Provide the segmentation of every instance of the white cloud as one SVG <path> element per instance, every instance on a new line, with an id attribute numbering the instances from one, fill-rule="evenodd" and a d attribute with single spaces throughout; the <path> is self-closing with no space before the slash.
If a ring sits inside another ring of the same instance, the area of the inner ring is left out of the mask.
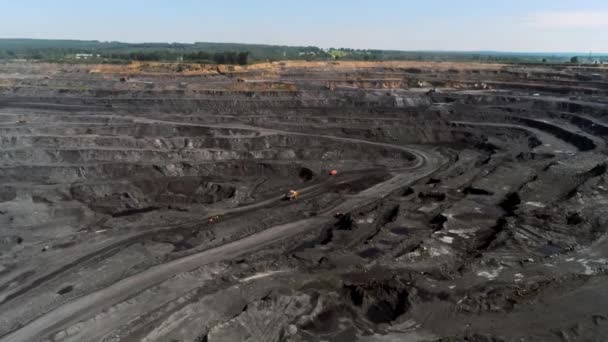
<path id="1" fill-rule="evenodd" d="M 580 11 L 562 11 L 540 12 L 532 14 L 529 19 L 529 24 L 535 27 L 545 29 L 589 29 L 608 28 L 608 10 L 600 10 L 596 11 L 586 10 Z"/>

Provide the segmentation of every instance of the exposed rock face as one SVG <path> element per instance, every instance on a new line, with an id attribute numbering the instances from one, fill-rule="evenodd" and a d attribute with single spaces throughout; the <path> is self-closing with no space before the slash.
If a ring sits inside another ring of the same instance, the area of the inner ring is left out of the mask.
<path id="1" fill-rule="evenodd" d="M 207 339 L 210 342 L 245 341 L 279 341 L 290 336 L 296 335 L 298 331 L 297 326 L 290 323 L 302 316 L 308 314 L 313 310 L 311 297 L 305 294 L 297 294 L 292 296 L 284 295 L 273 296 L 265 299 L 249 303 L 242 313 L 236 317 L 224 323 L 215 326 L 208 332 Z"/>

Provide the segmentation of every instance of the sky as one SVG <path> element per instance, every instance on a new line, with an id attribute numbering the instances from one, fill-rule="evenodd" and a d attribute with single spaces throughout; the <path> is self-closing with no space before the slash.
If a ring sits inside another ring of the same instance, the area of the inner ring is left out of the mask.
<path id="1" fill-rule="evenodd" d="M 230 42 L 358 48 L 416 50 L 551 52 L 608 52 L 608 0 L 306 0 L 77 0 L 0 0 L 0 38 L 36 38 L 139 42 Z"/>

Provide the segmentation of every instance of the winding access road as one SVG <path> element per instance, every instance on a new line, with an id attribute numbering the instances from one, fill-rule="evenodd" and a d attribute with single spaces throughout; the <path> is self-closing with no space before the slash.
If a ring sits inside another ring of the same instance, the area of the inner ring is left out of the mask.
<path id="1" fill-rule="evenodd" d="M 59 306 L 0 338 L 0 342 L 22 342 L 41 341 L 65 327 L 91 317 L 97 313 L 127 299 L 180 273 L 187 272 L 208 264 L 231 259 L 261 248 L 272 243 L 333 222 L 333 215 L 335 211 L 347 212 L 378 200 L 397 190 L 431 174 L 447 163 L 447 159 L 434 149 L 417 146 L 403 146 L 342 137 L 289 132 L 270 129 L 261 129 L 248 126 L 249 128 L 273 134 L 286 134 L 303 135 L 385 147 L 405 152 L 412 156 L 414 164 L 392 171 L 393 177 L 375 185 L 349 198 L 336 207 L 328 209 L 317 216 L 275 226 L 238 240 L 185 257 L 152 267 L 140 273 L 123 279 L 109 286 L 87 294 Z M 268 203 L 259 203 L 252 206 L 266 205 Z M 324 185 L 329 188 L 330 184 Z"/>

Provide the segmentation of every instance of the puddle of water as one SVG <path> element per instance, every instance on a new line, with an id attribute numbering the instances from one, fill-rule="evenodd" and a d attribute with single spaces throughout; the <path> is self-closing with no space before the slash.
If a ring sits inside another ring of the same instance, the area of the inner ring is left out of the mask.
<path id="1" fill-rule="evenodd" d="M 357 254 L 360 256 L 364 258 L 372 258 L 380 254 L 381 252 L 381 250 L 375 247 L 374 247 L 367 249 Z"/>
<path id="2" fill-rule="evenodd" d="M 64 287 L 57 292 L 57 294 L 62 295 L 66 294 L 72 291 L 75 288 L 71 285 Z"/>
<path id="3" fill-rule="evenodd" d="M 558 246 L 547 244 L 539 247 L 539 252 L 543 254 L 545 256 L 551 256 L 559 254 L 562 252 L 562 249 Z"/>
<path id="4" fill-rule="evenodd" d="M 408 228 L 404 227 L 397 227 L 389 230 L 394 234 L 399 235 L 408 235 L 410 232 Z"/>

